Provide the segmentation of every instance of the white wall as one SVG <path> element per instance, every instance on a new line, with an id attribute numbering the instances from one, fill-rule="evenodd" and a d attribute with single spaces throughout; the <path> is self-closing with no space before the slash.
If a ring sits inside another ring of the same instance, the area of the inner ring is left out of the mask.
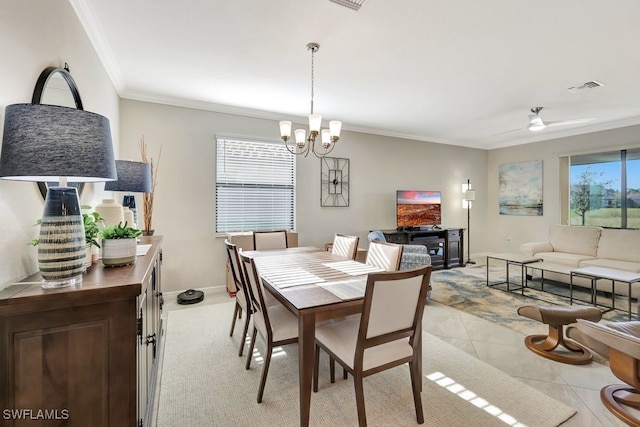
<path id="1" fill-rule="evenodd" d="M 138 142 L 143 134 L 152 156 L 162 147 L 154 213 L 154 230 L 164 236 L 163 288 L 168 291 L 224 285 L 225 263 L 224 239 L 215 235 L 215 134 L 221 134 L 277 140 L 280 132 L 276 121 L 128 100 L 121 100 L 121 159 L 139 159 Z M 320 162 L 316 157 L 297 158 L 297 227 L 300 245 L 322 246 L 331 241 L 335 232 L 358 234 L 365 248 L 368 230 L 395 227 L 395 191 L 399 189 L 441 190 L 443 197 L 443 225 L 454 227 L 466 227 L 466 214 L 461 205 L 461 184 L 469 178 L 480 194 L 486 194 L 487 151 L 344 131 L 332 156 L 349 158 L 351 163 L 350 206 L 345 208 L 320 207 Z M 486 222 L 483 201 L 474 206 L 472 219 L 473 237 L 472 252 L 483 251 L 484 232 L 480 226 Z"/>
<path id="2" fill-rule="evenodd" d="M 560 181 L 559 157 L 574 154 L 616 150 L 640 146 L 640 125 L 623 128 L 570 137 L 556 139 L 490 151 L 488 155 L 487 184 L 489 197 L 487 201 L 487 235 L 489 239 L 486 246 L 487 250 L 495 252 L 519 252 L 519 246 L 524 242 L 547 240 L 549 224 L 561 224 L 560 199 L 560 187 L 567 184 Z M 498 208 L 498 173 L 500 164 L 522 162 L 543 159 L 543 174 L 544 202 L 543 216 L 514 216 L 500 215 Z M 512 237 L 511 243 L 507 242 L 507 237 Z"/>
<path id="3" fill-rule="evenodd" d="M 68 1 L 64 0 L 0 0 L 0 44 L 2 51 L 3 65 L 0 69 L 0 121 L 4 123 L 4 107 L 9 104 L 30 102 L 38 76 L 46 67 L 53 66 L 61 67 L 67 62 L 78 87 L 85 110 L 101 114 L 110 119 L 115 151 L 117 152 L 119 127 L 118 97 L 103 67 Z M 37 236 L 37 227 L 32 226 L 42 213 L 43 201 L 35 183 L 16 182 L 0 180 L 0 288 L 37 271 L 35 248 L 26 244 Z M 97 184 L 96 192 L 89 184 L 81 202 L 91 204 L 101 191 L 103 184 Z"/>

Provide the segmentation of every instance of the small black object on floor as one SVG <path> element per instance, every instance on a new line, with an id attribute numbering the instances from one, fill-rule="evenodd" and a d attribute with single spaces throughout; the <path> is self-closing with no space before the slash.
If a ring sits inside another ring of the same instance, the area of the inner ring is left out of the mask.
<path id="1" fill-rule="evenodd" d="M 186 305 L 189 304 L 194 304 L 200 302 L 204 299 L 204 294 L 202 291 L 198 291 L 193 289 L 189 289 L 181 293 L 177 296 L 177 300 L 178 304 Z"/>

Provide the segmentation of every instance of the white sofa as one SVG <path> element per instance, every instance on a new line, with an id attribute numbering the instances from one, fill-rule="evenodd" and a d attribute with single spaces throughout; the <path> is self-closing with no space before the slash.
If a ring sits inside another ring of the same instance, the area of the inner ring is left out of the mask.
<path id="1" fill-rule="evenodd" d="M 579 267 L 596 266 L 636 272 L 640 272 L 640 230 L 558 225 L 551 225 L 549 231 L 549 237 L 547 241 L 526 243 L 521 245 L 520 249 L 523 254 L 541 258 L 544 262 L 563 265 L 570 267 Z M 569 283 L 569 275 L 546 272 L 544 277 L 561 282 Z M 598 280 L 597 285 L 598 289 L 607 292 L 611 292 L 611 282 L 604 280 Z M 616 294 L 628 295 L 628 285 L 616 284 L 615 290 Z M 590 287 L 590 282 L 586 279 L 574 278 L 574 285 Z M 638 298 L 640 294 L 640 282 L 632 285 L 632 296 Z"/>

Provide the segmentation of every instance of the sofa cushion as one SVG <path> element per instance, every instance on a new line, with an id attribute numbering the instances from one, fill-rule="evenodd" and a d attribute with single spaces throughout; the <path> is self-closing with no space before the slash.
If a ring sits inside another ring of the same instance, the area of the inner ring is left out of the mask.
<path id="1" fill-rule="evenodd" d="M 553 252 L 553 246 L 548 242 L 531 242 L 529 243 L 525 243 L 520 246 L 520 250 L 522 254 L 532 257 L 538 253 L 543 252 Z"/>
<path id="2" fill-rule="evenodd" d="M 635 272 L 640 272 L 640 263 L 611 259 L 607 259 L 595 258 L 597 259 L 592 259 L 581 261 L 579 265 L 581 267 L 595 266 L 598 267 L 610 268 L 618 270 L 625 270 Z"/>
<path id="3" fill-rule="evenodd" d="M 619 260 L 640 263 L 640 230 L 620 229 L 603 229 L 598 245 L 597 256 L 598 258 Z"/>
<path id="4" fill-rule="evenodd" d="M 550 225 L 549 240 L 555 252 L 563 252 L 573 254 L 578 254 L 587 256 L 596 257 L 598 244 L 602 229 L 597 227 L 569 226 L 565 225 Z"/>
<path id="5" fill-rule="evenodd" d="M 588 256 L 571 253 L 557 252 L 553 252 L 544 252 L 536 253 L 535 256 L 543 259 L 543 261 L 549 263 L 565 265 L 573 267 L 578 267 L 582 265 L 581 263 L 587 260 L 591 260 L 596 258 Z"/>

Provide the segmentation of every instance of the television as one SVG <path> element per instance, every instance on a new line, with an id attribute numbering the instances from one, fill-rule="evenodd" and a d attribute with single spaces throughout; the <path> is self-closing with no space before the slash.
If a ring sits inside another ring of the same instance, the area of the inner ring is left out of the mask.
<path id="1" fill-rule="evenodd" d="M 397 190 L 396 201 L 397 227 L 409 227 L 432 226 L 441 224 L 441 191 L 435 191 Z"/>

